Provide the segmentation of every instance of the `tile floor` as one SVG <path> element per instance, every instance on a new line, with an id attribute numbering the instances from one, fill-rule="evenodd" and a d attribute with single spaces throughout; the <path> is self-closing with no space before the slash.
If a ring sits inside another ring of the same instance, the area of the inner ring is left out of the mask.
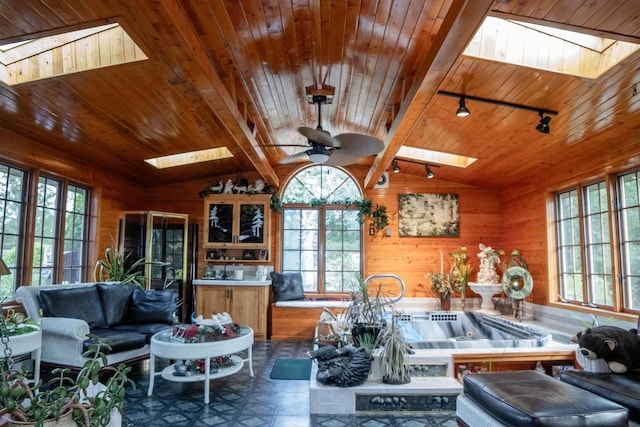
<path id="1" fill-rule="evenodd" d="M 454 414 L 446 413 L 436 415 L 416 413 L 398 415 L 380 414 L 336 415 L 309 415 L 309 381 L 296 381 L 274 380 L 268 378 L 276 358 L 304 358 L 312 345 L 308 342 L 267 341 L 254 343 L 253 358 L 254 377 L 250 379 L 247 366 L 239 372 L 229 377 L 213 380 L 211 384 L 210 403 L 205 405 L 203 401 L 203 384 L 199 382 L 193 383 L 178 383 L 166 381 L 160 377 L 156 378 L 153 396 L 147 397 L 148 381 L 148 361 L 134 365 L 131 377 L 136 384 L 136 390 L 127 390 L 123 426 L 183 426 L 198 427 L 222 426 L 255 427 L 265 426 L 282 427 L 349 427 L 353 426 L 374 427 L 399 426 L 408 427 L 453 427 L 457 425 Z"/>

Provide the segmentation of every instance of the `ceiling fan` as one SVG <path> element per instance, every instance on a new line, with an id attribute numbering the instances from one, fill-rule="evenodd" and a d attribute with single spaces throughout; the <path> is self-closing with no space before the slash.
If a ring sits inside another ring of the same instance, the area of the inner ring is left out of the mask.
<path id="1" fill-rule="evenodd" d="M 309 144 L 276 144 L 275 146 L 307 147 L 307 150 L 283 158 L 279 163 L 286 164 L 301 161 L 309 161 L 336 166 L 346 166 L 357 162 L 359 158 L 378 154 L 384 147 L 383 142 L 373 137 L 367 135 L 354 133 L 346 133 L 334 136 L 321 128 L 321 105 L 327 103 L 327 95 L 312 95 L 312 102 L 317 105 L 318 117 L 318 124 L 316 128 L 304 127 L 299 127 L 298 131 L 307 138 Z"/>

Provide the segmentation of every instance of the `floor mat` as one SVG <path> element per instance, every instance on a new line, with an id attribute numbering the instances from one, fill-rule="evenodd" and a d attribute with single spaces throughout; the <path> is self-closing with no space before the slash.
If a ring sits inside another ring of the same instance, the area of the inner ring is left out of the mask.
<path id="1" fill-rule="evenodd" d="M 276 361 L 270 375 L 270 379 L 283 380 L 309 380 L 311 371 L 312 363 L 312 359 L 300 359 L 278 358 Z"/>

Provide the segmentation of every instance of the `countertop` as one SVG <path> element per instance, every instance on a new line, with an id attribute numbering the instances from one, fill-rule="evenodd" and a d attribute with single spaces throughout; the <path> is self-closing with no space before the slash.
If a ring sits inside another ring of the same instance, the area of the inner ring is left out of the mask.
<path id="1" fill-rule="evenodd" d="M 191 281 L 194 285 L 217 286 L 271 286 L 271 280 L 243 280 L 225 279 L 202 278 Z"/>

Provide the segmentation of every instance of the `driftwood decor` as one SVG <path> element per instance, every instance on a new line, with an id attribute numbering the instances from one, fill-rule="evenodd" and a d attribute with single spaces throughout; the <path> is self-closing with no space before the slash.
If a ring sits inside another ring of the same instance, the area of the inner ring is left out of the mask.
<path id="1" fill-rule="evenodd" d="M 458 194 L 398 194 L 399 218 L 399 237 L 455 237 L 459 236 L 459 207 Z"/>

